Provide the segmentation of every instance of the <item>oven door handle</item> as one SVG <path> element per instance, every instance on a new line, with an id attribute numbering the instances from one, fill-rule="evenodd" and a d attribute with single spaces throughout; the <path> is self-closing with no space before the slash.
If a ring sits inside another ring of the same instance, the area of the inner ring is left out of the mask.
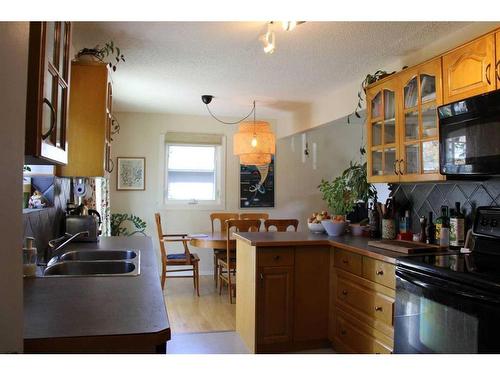
<path id="1" fill-rule="evenodd" d="M 445 294 L 449 294 L 470 299 L 477 300 L 484 303 L 500 304 L 500 297 L 492 295 L 488 295 L 484 293 L 479 289 L 466 287 L 462 284 L 449 280 L 442 282 L 437 278 L 422 274 L 422 273 L 398 268 L 395 273 L 397 277 L 416 286 L 432 291 L 437 291 Z"/>

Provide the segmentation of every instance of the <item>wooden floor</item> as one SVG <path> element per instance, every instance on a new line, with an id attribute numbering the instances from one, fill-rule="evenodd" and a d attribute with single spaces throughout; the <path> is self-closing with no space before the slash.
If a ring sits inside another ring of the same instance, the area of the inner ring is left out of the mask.
<path id="1" fill-rule="evenodd" d="M 172 334 L 223 331 L 235 331 L 235 320 L 236 304 L 230 304 L 226 288 L 220 297 L 215 287 L 213 276 L 200 276 L 200 297 L 197 297 L 193 287 L 192 279 L 188 278 L 167 279 L 164 293 Z"/>

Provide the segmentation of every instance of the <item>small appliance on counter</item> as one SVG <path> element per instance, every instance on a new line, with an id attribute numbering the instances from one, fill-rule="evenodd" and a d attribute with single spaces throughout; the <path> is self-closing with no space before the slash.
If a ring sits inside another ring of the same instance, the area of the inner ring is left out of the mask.
<path id="1" fill-rule="evenodd" d="M 403 257 L 396 259 L 396 292 L 394 324 L 394 353 L 500 353 L 500 319 L 500 240 L 500 207 L 477 207 L 471 238 L 466 240 L 466 247 L 454 253 Z"/>
<path id="2" fill-rule="evenodd" d="M 74 242 L 98 242 L 100 233 L 101 218 L 99 212 L 92 209 L 88 209 L 82 204 L 75 207 L 69 203 L 67 210 L 67 214 L 65 218 L 65 229 L 66 233 L 73 235 L 77 233 L 88 231 L 88 236 L 81 236 Z"/>

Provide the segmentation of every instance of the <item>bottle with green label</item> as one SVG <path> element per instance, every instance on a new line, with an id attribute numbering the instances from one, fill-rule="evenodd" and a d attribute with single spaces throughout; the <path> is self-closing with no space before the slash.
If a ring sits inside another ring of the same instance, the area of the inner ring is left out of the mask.
<path id="1" fill-rule="evenodd" d="M 465 228 L 465 218 L 461 211 L 460 202 L 455 202 L 455 208 L 450 216 L 450 248 L 459 249 L 464 246 Z"/>
<path id="2" fill-rule="evenodd" d="M 440 244 L 441 236 L 441 230 L 442 226 L 449 227 L 449 221 L 448 206 L 444 205 L 442 206 L 441 207 L 441 216 L 439 216 L 436 220 L 435 224 L 436 228 L 436 233 L 435 238 L 436 236 L 436 243 Z"/>

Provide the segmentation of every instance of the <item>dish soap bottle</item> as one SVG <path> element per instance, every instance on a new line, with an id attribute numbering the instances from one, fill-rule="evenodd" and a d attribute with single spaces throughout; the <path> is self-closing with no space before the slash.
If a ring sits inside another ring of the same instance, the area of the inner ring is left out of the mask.
<path id="1" fill-rule="evenodd" d="M 25 242 L 25 246 L 23 249 L 23 277 L 33 277 L 36 275 L 37 259 L 37 250 L 33 246 L 34 237 L 26 237 Z"/>
<path id="2" fill-rule="evenodd" d="M 461 211 L 460 202 L 455 202 L 455 209 L 450 217 L 450 248 L 455 249 L 459 249 L 464 246 L 465 228 L 465 218 Z"/>

